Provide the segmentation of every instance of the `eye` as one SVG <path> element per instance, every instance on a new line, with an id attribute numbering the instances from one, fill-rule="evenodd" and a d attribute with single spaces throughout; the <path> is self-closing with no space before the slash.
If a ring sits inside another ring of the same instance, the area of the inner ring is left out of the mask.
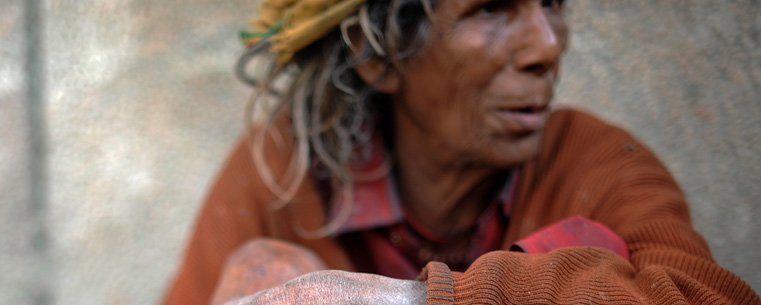
<path id="1" fill-rule="evenodd" d="M 497 11 L 500 7 L 500 3 L 497 3 L 500 1 L 492 1 L 488 2 L 479 7 L 479 10 L 483 12 L 489 13 L 493 13 Z"/>
<path id="2" fill-rule="evenodd" d="M 563 0 L 542 0 L 541 3 L 542 6 L 548 8 L 554 9 L 558 9 L 562 7 L 564 2 Z"/>
<path id="3" fill-rule="evenodd" d="M 513 4 L 513 1 L 503 0 L 493 0 L 484 3 L 477 7 L 474 12 L 479 13 L 492 14 L 506 11 L 506 10 L 510 9 Z"/>

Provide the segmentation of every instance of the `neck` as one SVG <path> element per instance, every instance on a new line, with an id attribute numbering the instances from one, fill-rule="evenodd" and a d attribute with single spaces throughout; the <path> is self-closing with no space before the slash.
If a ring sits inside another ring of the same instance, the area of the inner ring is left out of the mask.
<path id="1" fill-rule="evenodd" d="M 423 137 L 415 137 L 412 132 L 395 135 L 394 142 L 397 161 L 396 172 L 401 201 L 408 213 L 423 225 L 430 229 L 442 232 L 469 228 L 494 199 L 505 178 L 498 169 L 470 164 L 463 164 L 458 156 L 450 153 L 448 149 Z"/>

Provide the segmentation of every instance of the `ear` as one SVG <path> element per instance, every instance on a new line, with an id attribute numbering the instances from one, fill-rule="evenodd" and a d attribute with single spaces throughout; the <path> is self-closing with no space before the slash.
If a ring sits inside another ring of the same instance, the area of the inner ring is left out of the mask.
<path id="1" fill-rule="evenodd" d="M 378 91 L 383 93 L 390 94 L 396 93 L 399 89 L 401 85 L 401 78 L 399 73 L 396 68 L 383 62 L 380 58 L 372 57 L 355 65 L 355 70 L 361 79 Z M 356 25 L 346 30 L 350 39 L 345 39 L 350 48 L 353 57 L 356 61 L 361 55 L 365 48 L 371 47 L 361 30 L 360 26 Z"/>
<path id="2" fill-rule="evenodd" d="M 382 93 L 393 94 L 399 90 L 401 83 L 401 78 L 395 67 L 386 64 L 377 58 L 371 58 L 355 66 L 355 70 L 363 81 Z"/>

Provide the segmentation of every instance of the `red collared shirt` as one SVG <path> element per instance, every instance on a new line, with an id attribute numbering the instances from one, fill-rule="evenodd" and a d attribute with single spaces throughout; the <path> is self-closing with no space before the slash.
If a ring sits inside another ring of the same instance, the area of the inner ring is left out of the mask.
<path id="1" fill-rule="evenodd" d="M 399 198 L 399 193 L 393 176 L 383 176 L 376 180 L 355 182 L 353 186 L 353 198 L 333 197 L 331 204 L 331 220 L 338 218 L 342 208 L 350 208 L 348 216 L 340 225 L 333 235 L 340 240 L 348 251 L 358 271 L 379 274 L 395 278 L 412 279 L 417 278 L 422 268 L 430 261 L 439 261 L 447 264 L 451 270 L 463 271 L 480 256 L 488 252 L 503 249 L 503 236 L 509 222 L 520 171 L 514 168 L 508 175 L 502 190 L 492 204 L 482 212 L 472 229 L 454 234 L 444 234 L 427 229 L 405 212 Z M 572 217 L 543 229 L 513 244 L 510 250 L 531 253 L 544 253 L 558 248 L 572 246 L 597 246 L 612 250 L 628 260 L 628 249 L 624 241 L 608 228 L 596 222 L 578 217 Z M 361 173 L 373 172 L 383 165 L 383 152 L 374 144 L 369 162 L 354 171 Z M 352 204 L 346 204 L 347 199 L 352 200 Z"/>

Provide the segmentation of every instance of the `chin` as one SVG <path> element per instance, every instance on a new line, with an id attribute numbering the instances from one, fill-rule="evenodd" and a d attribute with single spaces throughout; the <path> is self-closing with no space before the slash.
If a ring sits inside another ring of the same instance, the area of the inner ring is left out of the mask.
<path id="1" fill-rule="evenodd" d="M 491 164 L 498 168 L 507 168 L 521 165 L 537 157 L 539 153 L 543 136 L 543 131 L 536 131 L 529 134 L 508 140 L 496 140 L 491 152 L 490 153 Z"/>

